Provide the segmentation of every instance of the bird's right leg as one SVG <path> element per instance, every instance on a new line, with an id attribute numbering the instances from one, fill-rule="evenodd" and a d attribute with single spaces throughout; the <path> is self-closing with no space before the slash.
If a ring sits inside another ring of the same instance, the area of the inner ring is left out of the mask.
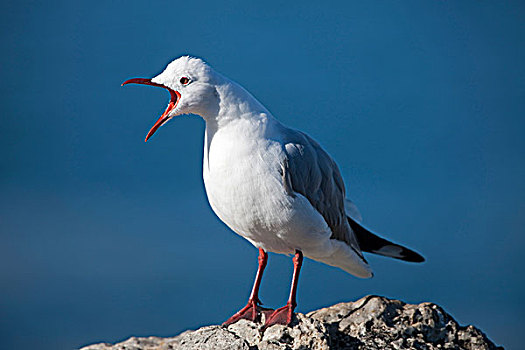
<path id="1" fill-rule="evenodd" d="M 258 268 L 255 280 L 251 294 L 248 301 L 247 305 L 235 314 L 222 324 L 223 326 L 227 326 L 238 321 L 238 320 L 243 319 L 254 321 L 256 320 L 260 311 L 266 312 L 267 311 L 271 312 L 274 310 L 262 308 L 258 305 L 261 304 L 258 295 L 259 289 L 265 267 L 266 267 L 268 255 L 262 248 L 259 247 Z"/>

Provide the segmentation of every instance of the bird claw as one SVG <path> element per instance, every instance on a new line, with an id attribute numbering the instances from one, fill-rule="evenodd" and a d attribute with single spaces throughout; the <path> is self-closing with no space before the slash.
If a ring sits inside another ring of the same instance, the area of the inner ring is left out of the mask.
<path id="1" fill-rule="evenodd" d="M 294 307 L 290 304 L 288 304 L 283 307 L 277 309 L 268 317 L 267 317 L 264 325 L 262 330 L 265 330 L 271 326 L 278 324 L 287 326 L 291 324 L 294 312 Z"/>
<path id="2" fill-rule="evenodd" d="M 271 313 L 275 310 L 262 307 L 258 305 L 259 301 L 249 300 L 247 305 L 232 316 L 226 321 L 221 325 L 225 327 L 242 319 L 245 319 L 254 322 L 256 322 L 262 312 L 267 320 L 269 313 Z"/>

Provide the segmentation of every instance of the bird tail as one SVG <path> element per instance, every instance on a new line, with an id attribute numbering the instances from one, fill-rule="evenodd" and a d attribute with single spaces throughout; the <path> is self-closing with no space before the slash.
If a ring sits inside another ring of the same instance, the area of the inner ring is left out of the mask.
<path id="1" fill-rule="evenodd" d="M 337 267 L 355 276 L 362 278 L 369 278 L 373 277 L 372 269 L 365 260 L 354 251 L 347 243 L 340 241 L 331 239 L 330 244 L 332 245 L 331 254 L 327 256 L 320 256 L 306 250 L 302 252 L 309 258 L 319 261 L 328 265 Z"/>
<path id="2" fill-rule="evenodd" d="M 371 232 L 356 220 L 349 216 L 347 216 L 348 222 L 356 237 L 360 247 L 361 251 L 398 259 L 411 262 L 421 262 L 425 261 L 424 257 L 412 250 L 382 238 Z"/>

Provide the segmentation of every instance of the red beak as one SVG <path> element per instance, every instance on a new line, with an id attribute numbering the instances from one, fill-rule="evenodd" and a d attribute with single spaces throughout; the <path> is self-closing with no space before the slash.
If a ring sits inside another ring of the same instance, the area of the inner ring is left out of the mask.
<path id="1" fill-rule="evenodd" d="M 180 93 L 164 85 L 152 82 L 151 79 L 143 78 L 134 78 L 128 80 L 123 83 L 122 82 L 122 86 L 129 84 L 139 84 L 148 85 L 165 88 L 169 91 L 171 96 L 169 104 L 167 108 L 162 115 L 153 126 L 148 133 L 145 139 L 145 143 L 156 131 L 156 130 L 170 119 L 169 114 L 176 106 L 181 97 Z"/>

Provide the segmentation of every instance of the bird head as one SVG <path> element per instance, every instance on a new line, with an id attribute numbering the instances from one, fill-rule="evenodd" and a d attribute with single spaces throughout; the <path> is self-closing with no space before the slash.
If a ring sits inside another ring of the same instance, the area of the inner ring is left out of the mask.
<path id="1" fill-rule="evenodd" d="M 167 108 L 148 133 L 145 140 L 146 141 L 155 133 L 158 128 L 174 117 L 183 114 L 196 114 L 204 117 L 217 114 L 219 109 L 219 96 L 216 89 L 217 81 L 221 77 L 216 73 L 202 59 L 186 56 L 182 56 L 169 63 L 163 72 L 153 78 L 134 78 L 126 81 L 121 85 L 134 84 L 140 84 L 154 86 L 163 88 L 169 91 L 171 97 Z"/>

